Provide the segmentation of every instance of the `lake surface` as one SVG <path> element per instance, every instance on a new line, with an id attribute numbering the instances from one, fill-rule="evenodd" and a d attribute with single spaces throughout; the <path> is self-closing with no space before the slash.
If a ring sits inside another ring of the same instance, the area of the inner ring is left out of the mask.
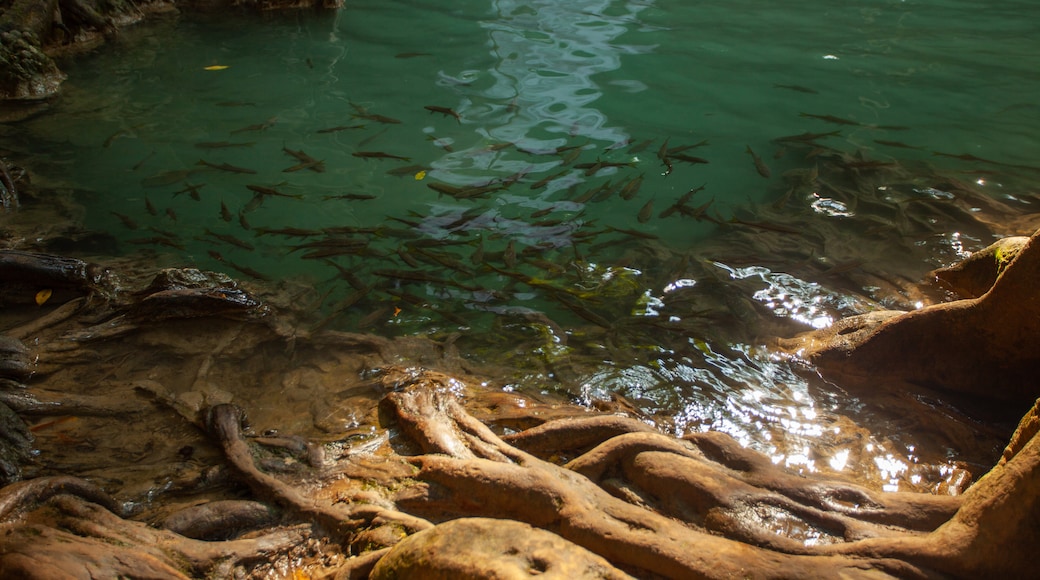
<path id="1" fill-rule="evenodd" d="M 553 392 L 587 405 L 615 394 L 671 430 L 721 429 L 796 470 L 854 472 L 886 489 L 930 489 L 948 478 L 959 461 L 988 468 L 1006 434 L 970 432 L 972 422 L 927 395 L 863 395 L 828 384 L 764 348 L 771 338 L 827 326 L 840 317 L 885 307 L 912 309 L 943 296 L 913 289 L 929 269 L 950 264 L 999 236 L 1024 233 L 999 220 L 1035 212 L 1040 114 L 1036 42 L 1040 8 L 1022 1 L 988 5 L 967 1 L 793 2 L 572 1 L 466 2 L 358 1 L 336 12 L 234 17 L 165 16 L 126 31 L 120 40 L 61 64 L 69 76 L 61 96 L 44 112 L 11 128 L 6 138 L 44 185 L 65 192 L 81 209 L 84 228 L 106 234 L 104 250 L 83 248 L 83 257 L 153 252 L 158 265 L 187 265 L 227 272 L 259 290 L 290 282 L 314 289 L 307 303 L 316 327 L 394 335 L 423 334 L 454 340 L 472 358 L 510 369 L 494 379 L 499 388 Z M 969 430 L 938 432 L 928 412 Z"/>

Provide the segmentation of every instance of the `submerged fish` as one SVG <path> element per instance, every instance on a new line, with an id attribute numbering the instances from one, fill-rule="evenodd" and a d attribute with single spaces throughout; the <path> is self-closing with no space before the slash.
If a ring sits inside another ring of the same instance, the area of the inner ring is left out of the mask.
<path id="1" fill-rule="evenodd" d="M 459 114 L 450 108 L 446 107 L 432 105 L 428 105 L 423 107 L 431 113 L 438 113 L 447 117 L 453 117 L 457 122 L 461 123 L 461 118 Z"/>
<path id="2" fill-rule="evenodd" d="M 317 133 L 332 133 L 347 130 L 357 129 L 361 129 L 365 128 L 365 124 L 359 124 L 347 126 L 343 125 L 317 130 Z"/>
<path id="3" fill-rule="evenodd" d="M 770 170 L 759 156 L 748 146 L 746 146 L 746 151 L 752 158 L 757 171 L 763 178 L 768 178 L 772 175 Z"/>
<path id="4" fill-rule="evenodd" d="M 110 213 L 120 219 L 124 226 L 130 229 L 136 230 L 139 226 L 133 219 L 126 215 L 113 211 L 110 212 Z"/>
<path id="5" fill-rule="evenodd" d="M 251 244 L 229 235 L 215 232 L 207 228 L 204 229 L 205 234 L 224 242 L 237 247 L 248 250 L 253 250 L 256 248 Z"/>
<path id="6" fill-rule="evenodd" d="M 411 159 L 407 157 L 395 155 L 379 151 L 359 151 L 352 154 L 352 156 L 365 159 L 373 158 L 378 159 L 393 159 L 397 160 L 410 161 Z"/>
<path id="7" fill-rule="evenodd" d="M 275 124 L 277 117 L 272 117 L 266 121 L 237 129 L 231 131 L 230 134 L 235 134 L 244 132 L 259 131 L 263 131 Z"/>
<path id="8" fill-rule="evenodd" d="M 818 91 L 814 90 L 814 89 L 798 85 L 780 84 L 774 84 L 772 88 L 778 88 L 785 89 L 808 94 L 818 94 Z"/>
<path id="9" fill-rule="evenodd" d="M 198 165 L 233 173 L 252 174 L 256 174 L 257 172 L 251 169 L 231 165 L 227 163 L 215 164 L 204 160 L 200 160 L 196 163 Z"/>
<path id="10" fill-rule="evenodd" d="M 836 124 L 856 126 L 861 126 L 862 123 L 855 121 L 842 118 L 831 115 L 822 115 L 812 114 L 801 112 L 800 117 L 811 118 L 821 120 L 829 123 Z"/>
<path id="11" fill-rule="evenodd" d="M 196 148 L 209 149 L 244 147 L 249 147 L 255 144 L 255 142 L 240 142 L 221 141 L 217 142 L 201 142 L 193 144 Z"/>
<path id="12" fill-rule="evenodd" d="M 806 143 L 814 141 L 822 138 L 842 135 L 840 131 L 831 131 L 833 132 L 819 133 L 814 133 L 806 132 L 801 134 L 785 136 L 777 138 L 773 141 L 780 142 L 799 142 Z"/>
<path id="13" fill-rule="evenodd" d="M 637 219 L 640 223 L 644 223 L 648 221 L 652 215 L 653 211 L 653 198 L 644 205 L 638 214 Z"/>
<path id="14" fill-rule="evenodd" d="M 245 187 L 257 194 L 265 196 L 286 197 L 284 198 L 303 199 L 303 194 L 289 194 L 281 192 L 273 188 L 252 184 L 247 184 Z"/>

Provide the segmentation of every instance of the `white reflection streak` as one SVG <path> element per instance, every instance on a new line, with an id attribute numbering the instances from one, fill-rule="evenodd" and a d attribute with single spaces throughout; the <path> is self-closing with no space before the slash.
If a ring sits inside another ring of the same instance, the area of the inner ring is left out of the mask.
<path id="1" fill-rule="evenodd" d="M 544 131 L 586 136 L 592 139 L 614 143 L 623 141 L 628 137 L 621 129 L 608 127 L 606 116 L 590 105 L 603 94 L 592 76 L 621 68 L 621 54 L 639 53 L 641 49 L 618 44 L 614 41 L 628 29 L 620 22 L 635 22 L 635 15 L 648 6 L 623 3 L 627 14 L 619 17 L 601 16 L 616 4 L 611 0 L 540 1 L 496 0 L 492 4 L 499 18 L 480 23 L 488 32 L 493 54 L 499 59 L 491 73 L 497 81 L 481 97 L 513 103 L 504 111 L 511 116 L 487 132 L 493 139 L 514 142 L 524 140 L 532 129 L 545 124 Z M 537 146 L 529 141 L 526 146 Z"/>

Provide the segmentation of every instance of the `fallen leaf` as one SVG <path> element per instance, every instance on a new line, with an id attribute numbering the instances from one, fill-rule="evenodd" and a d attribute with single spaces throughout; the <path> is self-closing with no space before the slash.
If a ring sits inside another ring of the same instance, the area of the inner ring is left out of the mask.
<path id="1" fill-rule="evenodd" d="M 52 294 L 52 290 L 48 289 L 43 289 L 36 293 L 35 298 L 36 303 L 41 306 L 50 298 Z"/>

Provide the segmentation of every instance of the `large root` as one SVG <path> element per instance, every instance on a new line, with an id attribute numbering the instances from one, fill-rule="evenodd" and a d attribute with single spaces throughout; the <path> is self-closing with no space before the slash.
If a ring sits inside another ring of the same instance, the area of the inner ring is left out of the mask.
<path id="1" fill-rule="evenodd" d="M 983 400 L 1015 403 L 1019 408 L 1030 403 L 1039 394 L 1035 382 L 1036 371 L 1040 366 L 1040 350 L 1036 349 L 1034 339 L 1040 332 L 1040 302 L 1035 299 L 1035 283 L 1040 277 L 1040 231 L 1014 252 L 1005 252 L 1014 259 L 1005 265 L 1007 257 L 994 249 L 991 267 L 994 273 L 1001 271 L 992 287 L 979 297 L 938 304 L 908 313 L 869 314 L 844 320 L 830 328 L 781 342 L 781 346 L 810 360 L 828 378 L 848 387 L 875 388 L 879 385 L 915 384 L 967 398 L 976 406 Z M 967 285 L 969 294 L 979 292 L 976 283 Z"/>

